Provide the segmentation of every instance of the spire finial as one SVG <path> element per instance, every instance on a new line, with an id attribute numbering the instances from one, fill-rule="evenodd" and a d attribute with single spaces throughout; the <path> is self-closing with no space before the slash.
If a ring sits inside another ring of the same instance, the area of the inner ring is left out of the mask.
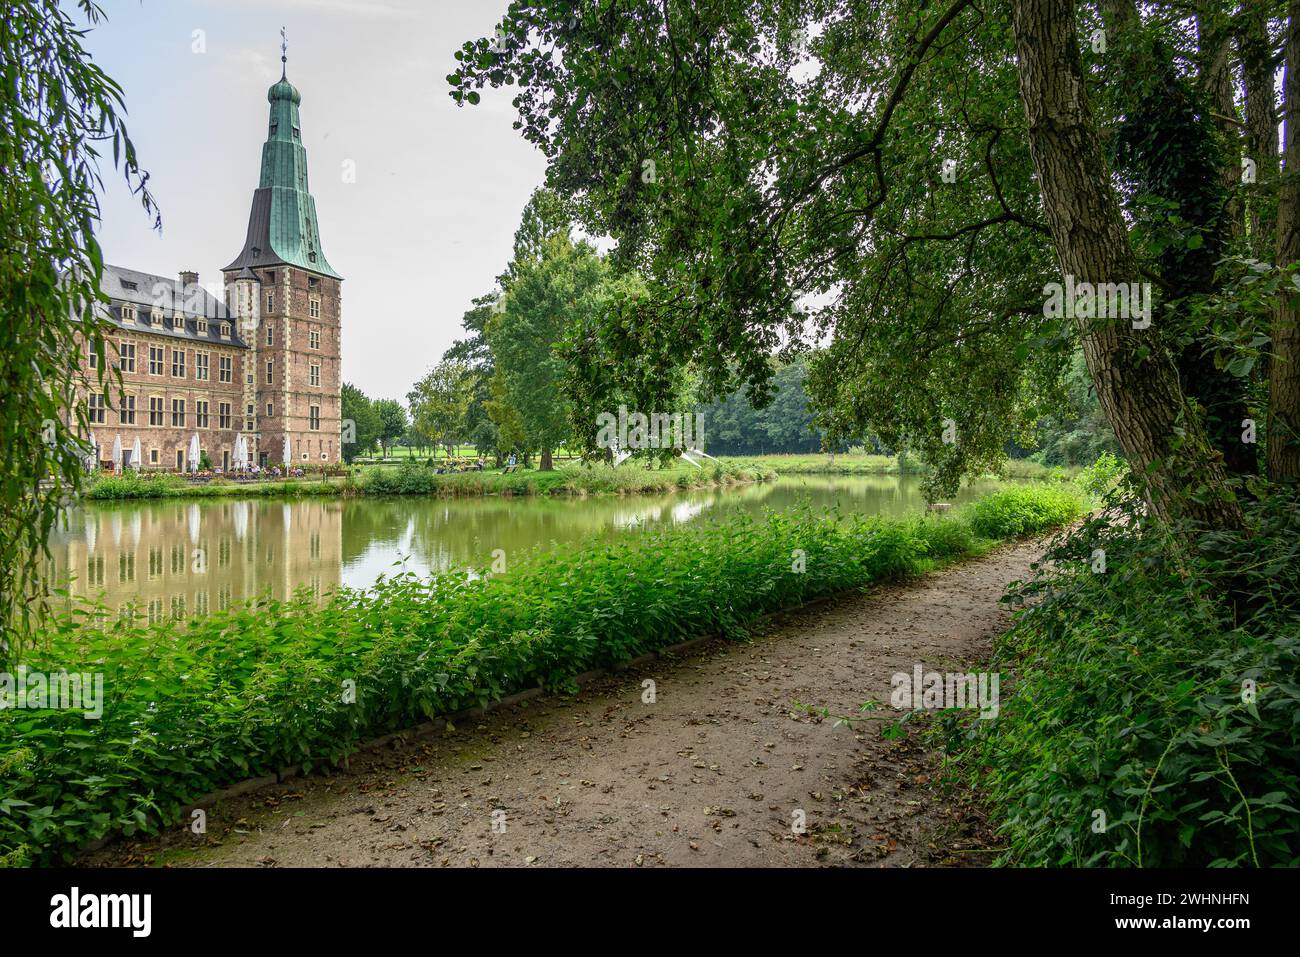
<path id="1" fill-rule="evenodd" d="M 286 29 L 282 25 L 280 32 L 282 40 L 281 45 L 282 54 L 281 58 L 282 64 L 282 80 L 286 79 L 287 61 L 287 44 Z"/>

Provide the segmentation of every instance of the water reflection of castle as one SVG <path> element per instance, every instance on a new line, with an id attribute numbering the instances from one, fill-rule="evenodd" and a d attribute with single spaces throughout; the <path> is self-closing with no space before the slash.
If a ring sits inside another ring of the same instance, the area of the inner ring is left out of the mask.
<path id="1" fill-rule="evenodd" d="M 304 586 L 320 596 L 339 586 L 342 531 L 342 503 L 332 500 L 309 502 L 160 503 L 130 507 L 81 509 L 71 515 L 68 527 L 51 536 L 50 547 L 58 581 L 74 576 L 68 591 L 76 598 L 102 598 L 107 605 L 124 612 L 132 602 L 150 622 L 220 611 L 245 598 L 268 595 L 283 600 Z"/>

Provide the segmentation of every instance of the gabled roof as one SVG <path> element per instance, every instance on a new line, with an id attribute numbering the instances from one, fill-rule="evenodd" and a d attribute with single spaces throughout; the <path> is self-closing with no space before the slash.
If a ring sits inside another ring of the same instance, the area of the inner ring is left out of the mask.
<path id="1" fill-rule="evenodd" d="M 105 264 L 100 288 L 111 301 L 105 317 L 124 330 L 238 348 L 248 348 L 238 335 L 236 324 L 222 300 L 198 284 L 184 285 L 179 280 L 113 265 Z M 122 306 L 129 303 L 137 306 L 137 317 L 134 323 L 123 322 Z M 150 323 L 156 306 L 163 318 L 163 326 L 154 326 Z M 231 324 L 230 336 L 221 336 L 222 322 Z M 184 321 L 179 329 L 174 327 L 173 318 L 179 313 Z M 200 332 L 198 326 L 198 319 L 207 319 L 207 330 Z"/>

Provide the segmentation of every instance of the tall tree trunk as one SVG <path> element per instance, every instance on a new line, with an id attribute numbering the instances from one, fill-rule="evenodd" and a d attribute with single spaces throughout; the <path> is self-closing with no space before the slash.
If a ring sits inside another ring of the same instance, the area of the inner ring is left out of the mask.
<path id="1" fill-rule="evenodd" d="M 1157 259 L 1167 302 L 1158 320 L 1166 342 L 1193 325 L 1186 299 L 1213 292 L 1217 282 L 1217 264 L 1233 239 L 1244 234 L 1243 210 L 1235 199 L 1240 173 L 1240 138 L 1233 120 L 1235 109 L 1230 36 L 1223 10 L 1203 0 L 1196 20 L 1198 31 L 1199 95 L 1177 66 L 1171 50 L 1144 30 L 1135 0 L 1103 0 L 1102 8 L 1112 40 L 1107 57 L 1107 79 L 1118 88 L 1124 119 L 1119 131 L 1124 166 L 1118 170 L 1132 182 L 1137 193 L 1169 200 L 1185 224 L 1199 231 L 1204 242 L 1195 250 L 1171 243 Z M 1244 382 L 1221 367 L 1217 369 L 1203 336 L 1192 334 L 1173 358 L 1184 398 L 1194 400 L 1204 412 L 1203 426 L 1211 446 L 1220 452 L 1230 475 L 1256 475 L 1260 470 L 1256 446 L 1241 441 L 1242 420 L 1248 415 Z M 1207 103 L 1217 119 L 1200 119 Z"/>
<path id="2" fill-rule="evenodd" d="M 552 449 L 549 447 L 543 447 L 541 450 L 540 471 L 553 471 Z"/>
<path id="3" fill-rule="evenodd" d="M 1102 154 L 1097 126 L 1086 100 L 1072 0 L 1013 0 L 1013 18 L 1021 96 L 1026 112 L 1031 152 L 1061 271 L 1078 281 L 1128 283 L 1141 279 Z M 1153 330 L 1132 330 L 1124 320 L 1079 319 L 1084 355 L 1103 409 L 1136 475 L 1145 478 L 1148 502 L 1154 514 L 1164 519 L 1188 517 L 1213 528 L 1236 528 L 1242 524 L 1242 512 L 1229 492 L 1222 462 L 1211 451 L 1200 423 L 1193 418 L 1180 388 L 1176 369 Z"/>
<path id="4" fill-rule="evenodd" d="M 1273 321 L 1269 391 L 1268 465 L 1270 479 L 1274 481 L 1300 481 L 1300 307 L 1294 285 L 1286 282 Z M 1277 264 L 1284 269 L 1300 259 L 1300 0 L 1290 3 L 1283 86 L 1285 129 L 1284 167 L 1279 190 Z"/>
<path id="5" fill-rule="evenodd" d="M 1237 44 L 1241 61 L 1245 94 L 1246 154 L 1255 164 L 1256 184 L 1247 188 L 1249 215 L 1249 247 L 1256 257 L 1267 262 L 1276 252 L 1276 209 L 1273 198 L 1273 187 L 1277 180 L 1279 148 L 1275 98 L 1274 71 L 1266 9 L 1247 8 L 1241 15 Z"/>
<path id="6" fill-rule="evenodd" d="M 1235 191 L 1241 180 L 1241 155 L 1239 125 L 1234 122 L 1236 111 L 1232 36 L 1225 16 L 1217 3 L 1207 3 L 1203 1 L 1196 19 L 1199 45 L 1199 79 L 1204 97 L 1214 114 L 1213 120 L 1223 147 L 1219 176 L 1227 197 L 1223 213 L 1226 231 L 1235 239 L 1245 234 L 1244 209 Z"/>

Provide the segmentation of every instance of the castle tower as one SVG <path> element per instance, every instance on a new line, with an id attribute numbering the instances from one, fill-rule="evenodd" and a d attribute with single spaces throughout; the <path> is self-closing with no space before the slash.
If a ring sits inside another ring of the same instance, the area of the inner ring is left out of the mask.
<path id="1" fill-rule="evenodd" d="M 340 461 L 341 395 L 341 279 L 322 253 L 314 200 L 308 189 L 306 154 L 302 143 L 299 111 L 300 93 L 284 76 L 269 89 L 269 127 L 262 153 L 259 185 L 254 192 L 245 248 L 224 270 L 227 306 L 236 315 L 240 337 L 249 345 L 244 366 L 244 407 L 239 422 L 254 461 L 272 465 L 284 464 L 284 444 L 289 440 L 289 466 L 336 464 Z"/>

